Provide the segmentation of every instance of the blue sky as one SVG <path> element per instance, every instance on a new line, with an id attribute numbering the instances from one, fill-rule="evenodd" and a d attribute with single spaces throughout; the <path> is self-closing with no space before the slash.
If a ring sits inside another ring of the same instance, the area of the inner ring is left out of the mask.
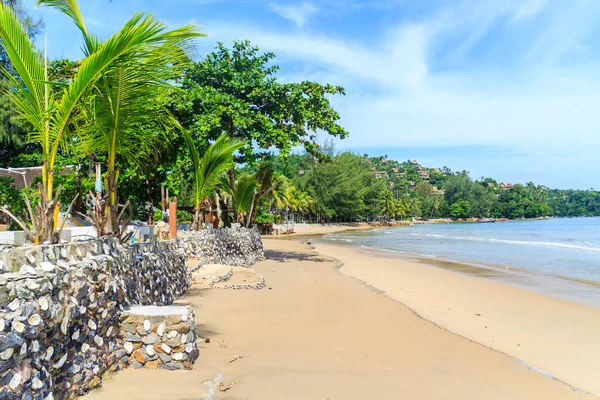
<path id="1" fill-rule="evenodd" d="M 307 79 L 346 86 L 347 96 L 333 99 L 351 136 L 337 143 L 337 149 L 390 157 L 402 160 L 415 158 L 426 166 L 447 166 L 455 170 L 468 170 L 474 178 L 486 176 L 513 183 L 530 181 L 558 188 L 600 188 L 600 47 L 600 0 L 333 0 L 311 1 L 178 0 L 80 0 L 90 30 L 105 38 L 115 31 L 137 10 L 151 11 L 173 26 L 195 21 L 209 37 L 198 41 L 198 55 L 207 54 L 217 41 L 230 42 L 235 39 L 249 39 L 263 50 L 276 52 L 281 80 L 294 81 Z M 79 58 L 80 39 L 68 19 L 41 7 L 33 12 L 44 17 L 51 57 Z"/>

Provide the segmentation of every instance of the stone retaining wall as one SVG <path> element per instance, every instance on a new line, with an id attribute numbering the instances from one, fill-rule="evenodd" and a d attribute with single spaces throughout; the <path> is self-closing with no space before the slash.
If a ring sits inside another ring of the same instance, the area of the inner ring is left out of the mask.
<path id="1" fill-rule="evenodd" d="M 260 234 L 256 228 L 251 229 L 241 228 L 227 228 L 217 229 L 207 228 L 200 231 L 178 232 L 178 239 L 180 242 L 180 246 L 185 252 L 188 257 L 195 257 L 205 264 L 222 264 L 234 266 L 247 267 L 252 265 L 264 259 L 264 254 L 262 242 Z"/>
<path id="2" fill-rule="evenodd" d="M 111 238 L 49 246 L 0 247 L 0 399 L 35 399 L 72 398 L 100 385 L 102 374 L 131 364 L 129 356 L 153 358 L 146 349 L 131 349 L 120 329 L 120 318 L 123 310 L 133 305 L 169 305 L 191 286 L 191 275 L 186 263 L 186 255 L 198 257 L 202 263 L 208 262 L 244 266 L 249 266 L 264 258 L 259 231 L 235 228 L 186 233 L 177 241 L 159 241 L 130 246 L 123 246 Z M 181 366 L 185 367 L 197 357 L 197 348 L 188 353 L 188 333 L 185 345 Z M 165 368 L 175 368 L 178 364 L 165 363 Z M 174 329 L 182 340 L 184 332 Z"/>
<path id="3" fill-rule="evenodd" d="M 0 250 L 0 283 L 0 399 L 40 399 L 73 397 L 101 384 L 102 373 L 120 368 L 118 362 L 126 352 L 119 330 L 119 315 L 124 308 L 132 304 L 169 304 L 188 289 L 191 283 L 191 278 L 185 262 L 185 256 L 175 242 L 160 242 L 124 247 L 109 238 L 100 240 L 52 246 L 33 246 Z"/>

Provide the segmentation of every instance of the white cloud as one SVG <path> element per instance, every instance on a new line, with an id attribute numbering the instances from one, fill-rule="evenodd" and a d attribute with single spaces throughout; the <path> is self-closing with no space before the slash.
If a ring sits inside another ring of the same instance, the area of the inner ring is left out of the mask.
<path id="1" fill-rule="evenodd" d="M 299 27 L 303 27 L 304 25 L 311 16 L 315 14 L 318 10 L 315 6 L 307 2 L 305 2 L 299 5 L 283 5 L 275 3 L 269 4 L 269 7 L 280 16 L 293 22 Z"/>
<path id="2" fill-rule="evenodd" d="M 514 20 L 517 20 L 530 18 L 541 12 L 547 4 L 549 0 L 526 0 L 514 15 Z"/>
<path id="3" fill-rule="evenodd" d="M 423 81 L 427 73 L 426 53 L 428 43 L 425 30 L 418 26 L 405 26 L 388 32 L 387 38 L 379 48 L 368 48 L 361 45 L 330 37 L 305 34 L 287 34 L 275 33 L 248 26 L 244 27 L 238 26 L 235 32 L 221 28 L 222 24 L 218 23 L 207 28 L 215 39 L 228 41 L 235 38 L 248 38 L 262 49 L 275 52 L 278 58 L 307 64 L 319 69 L 326 70 L 329 76 L 334 75 L 343 80 L 347 77 L 354 81 L 358 78 L 367 80 L 372 84 L 380 84 L 386 87 L 406 88 L 413 87 Z"/>
<path id="4" fill-rule="evenodd" d="M 517 174 L 525 179 L 544 178 L 544 172 L 553 171 L 547 183 L 566 187 L 578 168 L 596 169 L 594 151 L 600 144 L 597 128 L 600 124 L 600 115 L 595 108 L 600 102 L 600 82 L 596 72 L 600 67 L 597 59 L 578 60 L 581 64 L 561 62 L 574 50 L 581 57 L 589 54 L 580 50 L 600 23 L 600 2 L 577 0 L 573 2 L 527 1 L 485 2 L 462 0 L 451 8 L 440 10 L 425 18 L 395 25 L 378 34 L 380 44 L 368 46 L 352 40 L 320 34 L 274 32 L 253 26 L 237 26 L 235 33 L 217 27 L 210 29 L 216 39 L 249 38 L 262 49 L 276 52 L 279 61 L 301 66 L 301 72 L 294 72 L 296 78 L 316 79 L 346 86 L 348 96 L 332 99 L 342 118 L 342 124 L 352 133 L 339 147 L 345 149 L 388 148 L 446 146 L 493 146 L 513 149 L 521 158 L 512 165 L 503 159 L 501 163 L 477 159 L 482 173 L 514 179 Z M 477 52 L 494 55 L 497 62 L 482 62 Z M 449 59 L 456 62 L 459 67 L 440 68 Z M 581 187 L 600 184 L 588 180 L 574 184 Z M 533 159 L 537 167 L 526 168 Z M 564 170 L 556 167 L 565 162 Z"/>

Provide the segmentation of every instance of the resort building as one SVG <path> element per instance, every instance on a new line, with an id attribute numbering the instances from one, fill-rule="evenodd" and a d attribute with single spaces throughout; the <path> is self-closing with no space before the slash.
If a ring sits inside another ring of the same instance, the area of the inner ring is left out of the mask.
<path id="1" fill-rule="evenodd" d="M 380 179 L 385 178 L 385 179 L 389 178 L 389 174 L 387 172 L 383 171 L 374 171 L 373 173 L 376 179 Z"/>
<path id="2" fill-rule="evenodd" d="M 395 177 L 404 178 L 405 174 L 403 172 L 399 172 L 399 169 L 397 168 L 393 168 L 393 173 Z"/>
<path id="3" fill-rule="evenodd" d="M 507 184 L 506 184 L 503 182 L 502 181 L 499 185 L 500 189 L 504 190 L 508 190 L 512 188 L 513 185 L 509 183 Z"/>
<path id="4" fill-rule="evenodd" d="M 433 187 L 432 188 L 432 194 L 437 195 L 444 195 L 444 191 L 439 189 L 437 189 L 439 188 L 435 186 Z"/>
<path id="5" fill-rule="evenodd" d="M 10 168 L 0 168 L 0 177 L 8 177 L 13 179 L 13 183 L 17 188 L 22 189 L 29 186 L 33 183 L 36 178 L 41 178 L 42 174 L 42 167 L 40 166 L 38 167 Z M 62 175 L 73 172 L 73 168 L 70 166 L 68 166 L 58 172 Z"/>

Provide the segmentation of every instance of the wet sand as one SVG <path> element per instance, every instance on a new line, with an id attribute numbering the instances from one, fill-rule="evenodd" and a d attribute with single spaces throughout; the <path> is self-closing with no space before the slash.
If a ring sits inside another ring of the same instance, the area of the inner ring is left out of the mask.
<path id="1" fill-rule="evenodd" d="M 313 250 L 298 241 L 265 240 L 267 260 L 256 265 L 254 269 L 266 279 L 267 288 L 259 291 L 239 291 L 194 288 L 179 302 L 192 304 L 195 308 L 201 336 L 210 338 L 210 343 L 200 343 L 201 355 L 192 371 L 178 372 L 133 370 L 121 371 L 114 378 L 105 380 L 103 389 L 93 392 L 89 399 L 201 399 L 206 391 L 201 382 L 223 373 L 226 391 L 217 393 L 216 399 L 240 400 L 245 399 L 341 399 L 591 399 L 595 397 L 532 371 L 515 359 L 451 333 L 419 317 L 409 308 L 348 275 L 355 275 L 387 291 L 397 278 L 395 285 L 403 296 L 405 290 L 434 311 L 452 299 L 435 297 L 435 288 L 453 284 L 451 277 L 431 275 L 417 289 L 405 284 L 408 278 L 393 274 L 391 264 L 381 268 L 380 260 L 336 248 L 317 247 L 321 253 L 335 253 L 347 263 L 340 272 L 335 268 L 337 261 Z M 499 322 L 507 315 L 482 307 L 482 320 Z M 458 274 L 443 271 L 465 282 L 462 291 L 475 290 L 481 283 Z M 454 309 L 449 318 L 467 322 L 471 309 Z M 513 305 L 513 313 L 520 313 L 519 300 L 505 297 L 504 301 Z M 527 297 L 535 305 L 544 309 L 546 299 Z M 483 297 L 471 306 L 487 306 Z M 532 320 L 529 329 L 536 329 L 537 320 Z M 230 362 L 236 354 L 244 357 Z M 572 338 L 564 337 L 565 343 L 573 342 Z M 390 290 L 390 296 L 401 297 Z M 544 315 L 553 314 L 550 308 Z"/>

